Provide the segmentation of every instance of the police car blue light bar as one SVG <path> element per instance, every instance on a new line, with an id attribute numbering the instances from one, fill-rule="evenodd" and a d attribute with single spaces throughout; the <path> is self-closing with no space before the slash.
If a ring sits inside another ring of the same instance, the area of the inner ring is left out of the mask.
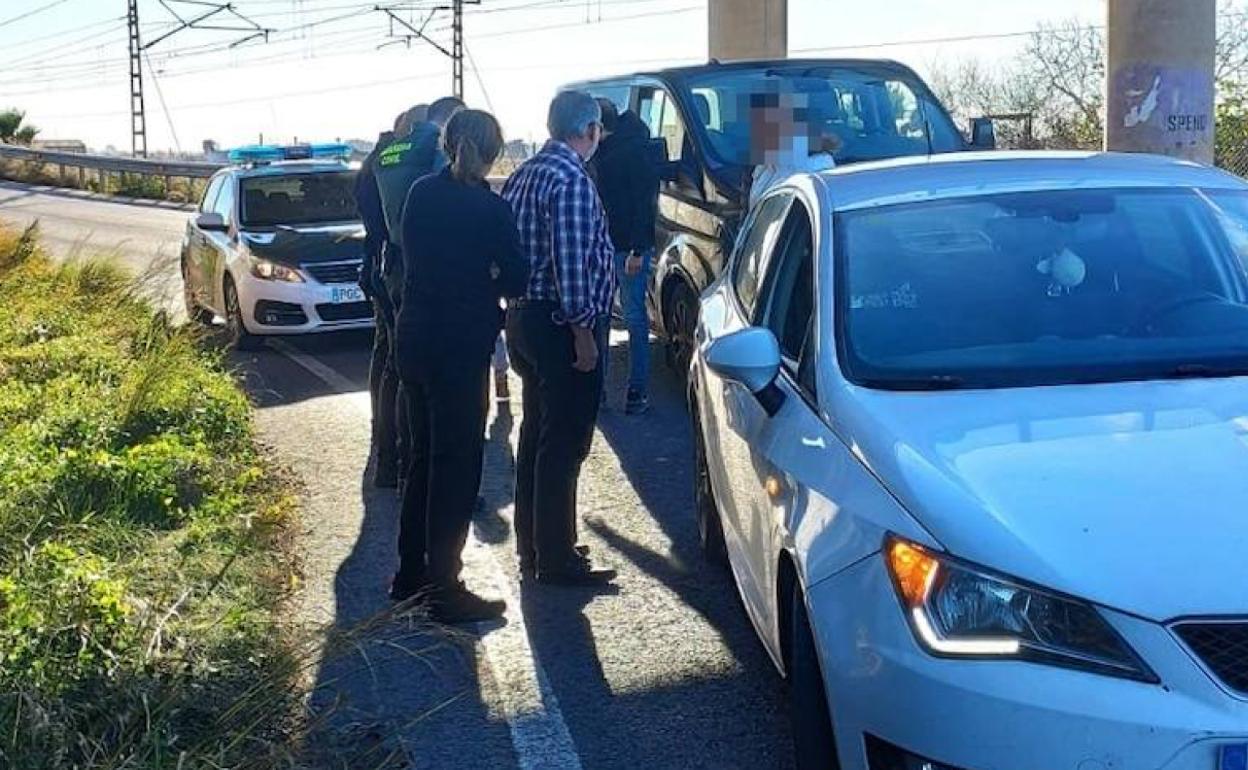
<path id="1" fill-rule="evenodd" d="M 263 164 L 288 160 L 348 160 L 353 152 L 349 145 L 341 143 L 319 143 L 312 144 L 280 146 L 276 145 L 251 145 L 235 148 L 229 151 L 228 158 L 232 164 Z"/>

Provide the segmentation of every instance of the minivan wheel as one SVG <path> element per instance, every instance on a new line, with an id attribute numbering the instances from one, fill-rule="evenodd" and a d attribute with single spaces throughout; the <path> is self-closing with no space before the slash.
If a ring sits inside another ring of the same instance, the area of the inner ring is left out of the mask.
<path id="1" fill-rule="evenodd" d="M 263 338 L 248 332 L 243 321 L 241 307 L 237 291 L 232 278 L 226 276 L 224 286 L 224 294 L 226 313 L 226 329 L 230 345 L 239 350 L 253 350 L 259 348 L 263 343 Z"/>
<path id="2" fill-rule="evenodd" d="M 800 586 L 795 585 L 792 596 L 791 627 L 791 652 L 789 662 L 789 674 L 791 706 L 791 720 L 794 743 L 795 764 L 798 770 L 836 770 L 840 768 L 830 712 L 817 652 L 815 639 Z"/>
<path id="3" fill-rule="evenodd" d="M 698 318 L 698 296 L 682 281 L 673 291 L 667 329 L 669 341 L 667 355 L 668 362 L 682 378 L 687 376 L 693 352 Z"/>
<path id="4" fill-rule="evenodd" d="M 729 561 L 720 517 L 711 486 L 709 468 L 697 410 L 697 403 L 691 399 L 690 406 L 693 421 L 695 464 L 695 506 L 701 550 L 708 563 L 718 566 L 725 566 Z"/>

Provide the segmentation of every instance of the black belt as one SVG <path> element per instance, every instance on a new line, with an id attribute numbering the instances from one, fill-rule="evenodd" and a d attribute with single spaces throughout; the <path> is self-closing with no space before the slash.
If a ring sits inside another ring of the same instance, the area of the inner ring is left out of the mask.
<path id="1" fill-rule="evenodd" d="M 558 301 L 554 300 L 526 298 L 509 299 L 507 303 L 509 309 L 524 309 L 528 308 L 549 309 L 558 309 L 560 306 Z"/>

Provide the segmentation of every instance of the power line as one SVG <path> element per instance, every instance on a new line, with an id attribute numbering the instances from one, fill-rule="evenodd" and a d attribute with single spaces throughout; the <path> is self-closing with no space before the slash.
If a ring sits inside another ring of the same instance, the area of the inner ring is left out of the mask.
<path id="1" fill-rule="evenodd" d="M 166 119 L 168 127 L 176 149 L 178 153 L 182 153 L 182 148 L 174 123 L 171 113 L 164 97 L 162 88 L 155 72 L 151 65 L 150 59 L 144 54 L 150 75 L 158 97 L 159 102 Z"/>
<path id="2" fill-rule="evenodd" d="M 54 0 L 34 9 L 4 20 L 0 20 L 0 28 L 11 25 L 63 4 L 69 0 Z"/>

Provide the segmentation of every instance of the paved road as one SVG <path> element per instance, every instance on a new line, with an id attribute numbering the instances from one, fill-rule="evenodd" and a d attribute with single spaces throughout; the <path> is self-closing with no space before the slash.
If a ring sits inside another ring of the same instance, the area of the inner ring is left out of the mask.
<path id="1" fill-rule="evenodd" d="M 234 360 L 259 407 L 258 428 L 279 459 L 295 471 L 304 488 L 302 545 L 306 580 L 298 615 L 308 623 L 325 622 L 349 635 L 316 665 L 312 711 L 325 717 L 315 746 L 326 766 L 450 768 L 766 768 L 787 766 L 787 718 L 782 686 L 749 626 L 726 574 L 701 563 L 691 510 L 689 438 L 680 385 L 657 360 L 653 412 L 637 419 L 610 412 L 602 417 L 582 483 L 582 540 L 621 574 L 616 591 L 601 593 L 520 585 L 512 555 L 510 497 L 519 403 L 491 414 L 483 491 L 488 505 L 477 517 L 465 559 L 468 584 L 508 598 L 512 606 L 505 624 L 447 633 L 429 629 L 414 615 L 395 616 L 383 594 L 392 567 L 397 501 L 392 493 L 373 489 L 365 482 L 368 460 L 367 335 L 334 335 L 282 341 Z M 87 220 L 119 221 L 132 238 L 126 249 L 131 265 L 144 263 L 144 249 L 176 237 L 184 214 L 88 201 L 68 204 L 0 185 L 0 220 L 37 212 L 57 243 Z M 614 376 L 624 374 L 624 348 L 616 338 Z M 623 387 L 617 379 L 612 388 L 617 406 Z M 95 232 L 119 233 L 112 223 Z"/>
<path id="2" fill-rule="evenodd" d="M 43 242 L 58 256 L 69 257 L 79 253 L 105 253 L 118 255 L 131 269 L 142 271 L 156 258 L 176 257 L 187 217 L 186 209 L 174 205 L 145 201 L 121 202 L 82 192 L 26 185 L 0 180 L 0 221 L 23 227 L 39 220 L 43 225 Z"/>

